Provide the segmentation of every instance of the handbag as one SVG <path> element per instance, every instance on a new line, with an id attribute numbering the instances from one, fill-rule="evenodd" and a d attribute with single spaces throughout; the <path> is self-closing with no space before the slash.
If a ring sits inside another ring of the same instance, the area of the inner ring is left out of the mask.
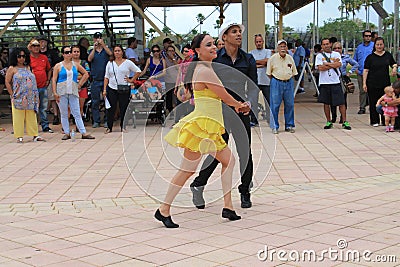
<path id="1" fill-rule="evenodd" d="M 354 93 L 355 87 L 354 83 L 351 80 L 348 76 L 342 76 L 342 82 L 345 88 L 345 92 L 348 93 Z"/>
<path id="2" fill-rule="evenodd" d="M 114 75 L 117 85 L 117 89 L 118 93 L 124 94 L 129 93 L 131 89 L 130 86 L 131 85 L 124 85 L 118 84 L 118 81 L 116 76 L 114 67 L 114 63 L 112 62 L 113 71 Z"/>

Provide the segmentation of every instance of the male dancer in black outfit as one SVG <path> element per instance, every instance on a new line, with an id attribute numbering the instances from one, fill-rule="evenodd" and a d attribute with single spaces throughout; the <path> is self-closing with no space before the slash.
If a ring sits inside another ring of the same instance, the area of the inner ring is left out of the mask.
<path id="1" fill-rule="evenodd" d="M 242 40 L 242 33 L 244 30 L 244 26 L 240 24 L 234 23 L 225 27 L 220 33 L 219 38 L 225 42 L 225 47 L 217 51 L 217 58 L 213 61 L 230 67 L 226 67 L 218 64 L 214 65 L 214 69 L 224 86 L 235 99 L 242 101 L 246 100 L 245 93 L 246 83 L 247 83 L 247 90 L 260 90 L 257 86 L 257 73 L 256 62 L 253 56 L 240 49 Z M 253 164 L 251 150 L 251 137 L 250 118 L 249 113 L 244 114 L 232 112 L 229 107 L 223 106 L 223 113 L 226 132 L 223 136 L 224 140 L 228 143 L 229 133 L 231 133 L 235 141 L 239 158 L 241 178 L 241 183 L 238 188 L 241 195 L 241 208 L 249 208 L 253 205 L 250 199 L 250 186 L 253 174 Z M 205 209 L 205 202 L 203 196 L 204 188 L 209 178 L 219 163 L 216 159 L 209 155 L 204 162 L 198 177 L 191 183 L 190 188 L 193 194 L 193 202 L 196 207 L 200 209 Z M 244 79 L 233 72 L 231 68 L 238 70 L 251 79 L 254 82 L 247 82 L 245 81 L 250 79 Z M 238 125 L 237 115 L 243 123 Z M 242 136 L 244 128 L 247 136 Z"/>

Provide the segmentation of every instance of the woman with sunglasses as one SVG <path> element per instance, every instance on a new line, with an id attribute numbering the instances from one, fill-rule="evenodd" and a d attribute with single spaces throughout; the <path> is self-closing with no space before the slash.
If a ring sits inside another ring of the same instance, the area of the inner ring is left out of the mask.
<path id="1" fill-rule="evenodd" d="M 146 60 L 146 64 L 144 68 L 139 77 L 143 76 L 147 71 L 149 68 L 149 79 L 158 79 L 163 85 L 165 87 L 164 77 L 166 73 L 166 64 L 165 59 L 161 57 L 161 51 L 160 47 L 156 44 L 151 47 L 151 49 L 152 55 Z"/>
<path id="2" fill-rule="evenodd" d="M 30 58 L 28 50 L 24 48 L 15 48 L 10 57 L 10 66 L 6 73 L 5 84 L 8 92 L 11 98 L 14 135 L 18 143 L 23 143 L 24 127 L 26 127 L 26 131 L 29 136 L 33 136 L 33 141 L 44 141 L 44 139 L 38 135 L 38 129 L 36 113 L 38 112 L 39 104 L 39 94 L 35 76 L 32 72 L 29 66 L 30 62 Z"/>
<path id="3" fill-rule="evenodd" d="M 339 42 L 335 42 L 332 46 L 332 50 L 341 54 L 342 65 L 339 69 L 341 74 L 341 79 L 346 81 L 350 80 L 349 76 L 353 73 L 355 73 L 358 68 L 359 65 L 357 61 L 356 61 L 347 54 L 343 53 L 343 48 L 341 43 Z M 332 118 L 332 123 L 335 123 L 337 118 L 337 106 L 331 106 Z M 345 106 L 347 110 L 347 92 L 344 92 Z M 347 65 L 353 66 L 352 67 L 348 72 L 347 69 Z M 343 120 L 341 116 L 340 119 L 339 123 L 343 123 Z"/>
<path id="4" fill-rule="evenodd" d="M 106 129 L 105 134 L 112 133 L 113 127 L 114 117 L 117 105 L 119 102 L 120 114 L 120 122 L 121 132 L 125 132 L 127 130 L 124 126 L 124 119 L 127 108 L 129 104 L 130 90 L 126 91 L 118 91 L 118 85 L 130 85 L 127 83 L 133 83 L 137 79 L 140 74 L 140 69 L 131 60 L 127 60 L 123 49 L 121 45 L 115 45 L 112 51 L 113 55 L 110 57 L 110 61 L 107 63 L 105 71 L 103 95 L 109 102 L 111 107 L 107 111 L 107 124 L 108 128 Z M 131 73 L 136 73 L 130 78 Z"/>
<path id="5" fill-rule="evenodd" d="M 71 139 L 68 115 L 68 106 L 69 106 L 76 123 L 77 128 L 82 135 L 82 139 L 94 139 L 96 138 L 87 133 L 80 113 L 79 100 L 79 91 L 85 83 L 89 76 L 86 70 L 81 65 L 77 64 L 72 61 L 72 48 L 69 46 L 64 46 L 61 51 L 64 59 L 63 61 L 55 65 L 53 72 L 52 85 L 54 96 L 59 106 L 61 117 L 61 123 L 65 134 L 62 138 L 62 140 L 66 140 Z M 78 73 L 83 74 L 78 83 Z"/>

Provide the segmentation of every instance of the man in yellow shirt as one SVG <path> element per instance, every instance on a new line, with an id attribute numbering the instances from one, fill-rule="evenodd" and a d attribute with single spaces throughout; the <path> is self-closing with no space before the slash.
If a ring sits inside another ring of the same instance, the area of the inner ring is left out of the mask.
<path id="1" fill-rule="evenodd" d="M 280 106 L 283 99 L 284 105 L 285 131 L 293 133 L 295 132 L 294 115 L 294 84 L 293 77 L 298 74 L 294 60 L 287 52 L 287 42 L 284 40 L 279 40 L 277 44 L 278 53 L 273 54 L 267 63 L 267 74 L 271 80 L 270 87 L 270 102 L 271 116 L 270 127 L 274 134 L 278 134 L 279 124 L 278 117 Z"/>

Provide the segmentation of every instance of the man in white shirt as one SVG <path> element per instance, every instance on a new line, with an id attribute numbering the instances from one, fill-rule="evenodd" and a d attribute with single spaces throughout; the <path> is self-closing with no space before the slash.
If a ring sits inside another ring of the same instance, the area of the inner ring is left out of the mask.
<path id="1" fill-rule="evenodd" d="M 264 40 L 262 34 L 255 34 L 255 43 L 256 49 L 250 51 L 250 54 L 252 54 L 256 61 L 258 80 L 258 87 L 262 92 L 266 101 L 265 106 L 267 117 L 269 123 L 269 118 L 270 90 L 270 80 L 266 73 L 266 69 L 268 60 L 271 56 L 271 51 L 264 48 Z M 248 91 L 248 97 L 251 103 L 252 108 L 253 112 L 251 115 L 251 121 L 250 123 L 252 127 L 258 125 L 258 108 L 259 92 Z"/>
<path id="2" fill-rule="evenodd" d="M 128 38 L 128 46 L 126 50 L 125 51 L 126 58 L 132 61 L 135 65 L 140 66 L 142 63 L 143 65 L 143 60 L 140 60 L 138 55 L 135 50 L 136 50 L 138 43 L 137 39 L 135 37 L 132 37 Z"/>
<path id="3" fill-rule="evenodd" d="M 320 73 L 319 77 L 320 93 L 318 97 L 318 102 L 323 103 L 325 116 L 327 122 L 323 129 L 329 129 L 333 128 L 333 124 L 331 121 L 330 106 L 338 106 L 343 120 L 342 128 L 347 130 L 351 130 L 350 124 L 346 119 L 346 112 L 345 101 L 343 92 L 340 81 L 340 72 L 338 69 L 342 64 L 341 59 L 341 55 L 337 52 L 331 50 L 331 45 L 328 38 L 324 38 L 321 43 L 322 51 L 317 55 L 315 63 Z"/>

